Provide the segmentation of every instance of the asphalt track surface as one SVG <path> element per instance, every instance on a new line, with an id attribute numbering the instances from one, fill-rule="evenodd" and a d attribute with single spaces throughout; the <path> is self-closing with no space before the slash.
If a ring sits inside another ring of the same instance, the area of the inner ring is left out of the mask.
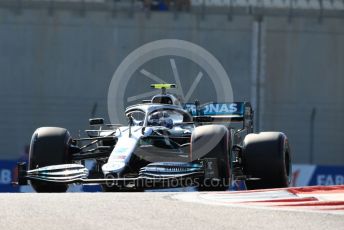
<path id="1" fill-rule="evenodd" d="M 344 228 L 344 215 L 325 213 L 278 210 L 257 209 L 248 207 L 225 206 L 183 201 L 177 198 L 183 193 L 147 192 L 143 193 L 68 193 L 62 194 L 10 193 L 0 194 L 0 230 L 22 229 L 26 230 L 73 229 L 91 230 L 106 229 L 186 229 L 190 230 L 203 229 L 248 229 L 252 230 L 259 229 L 272 229 L 277 230 L 288 229 L 309 229 L 313 230 L 322 229 L 340 230 Z"/>

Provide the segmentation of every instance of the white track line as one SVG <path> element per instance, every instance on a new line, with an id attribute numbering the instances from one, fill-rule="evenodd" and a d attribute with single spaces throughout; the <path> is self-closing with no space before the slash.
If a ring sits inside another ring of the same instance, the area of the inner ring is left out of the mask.
<path id="1" fill-rule="evenodd" d="M 213 192 L 187 193 L 177 194 L 173 196 L 174 198 L 182 201 L 206 204 L 248 208 L 275 210 L 280 210 L 327 213 L 344 215 L 344 185 L 342 191 L 335 187 L 335 190 L 331 190 L 331 187 L 325 187 L 325 190 L 320 187 L 314 187 L 314 192 L 301 192 L 299 188 L 289 189 L 258 190 L 254 191 L 226 192 Z"/>

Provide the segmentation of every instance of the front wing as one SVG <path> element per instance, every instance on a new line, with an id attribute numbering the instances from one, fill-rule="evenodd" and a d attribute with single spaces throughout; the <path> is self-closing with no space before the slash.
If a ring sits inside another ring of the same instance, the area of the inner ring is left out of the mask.
<path id="1" fill-rule="evenodd" d="M 117 178 L 113 175 L 108 175 L 104 178 L 98 178 L 92 179 L 88 178 L 88 170 L 82 164 L 66 164 L 47 166 L 31 170 L 27 170 L 27 166 L 26 163 L 18 163 L 18 181 L 14 183 L 21 185 L 27 185 L 29 181 L 41 181 L 54 183 L 73 184 L 114 184 L 118 186 L 147 187 L 151 188 L 163 186 L 164 187 L 169 187 L 192 186 L 196 180 L 203 179 L 217 179 L 218 171 L 217 164 L 217 160 L 212 158 L 204 159 L 190 163 L 178 162 L 158 162 L 149 164 L 141 169 L 138 177 L 132 178 Z"/>

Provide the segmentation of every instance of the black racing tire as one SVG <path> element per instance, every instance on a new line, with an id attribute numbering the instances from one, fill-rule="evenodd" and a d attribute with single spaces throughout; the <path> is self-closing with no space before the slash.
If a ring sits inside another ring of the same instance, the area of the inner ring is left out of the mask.
<path id="1" fill-rule="evenodd" d="M 71 162 L 71 157 L 69 151 L 69 147 L 72 141 L 71 137 L 69 133 L 66 129 L 62 128 L 54 127 L 43 127 L 37 129 L 34 133 L 31 140 L 29 156 L 29 170 L 51 165 L 66 164 Z M 67 184 L 48 182 L 42 182 L 40 181 L 30 180 L 31 185 L 36 192 L 66 192 L 68 188 Z"/>
<path id="2" fill-rule="evenodd" d="M 213 158 L 217 159 L 218 175 L 218 179 L 221 180 L 215 183 L 211 181 L 207 181 L 202 177 L 197 185 L 198 190 L 203 191 L 221 191 L 228 190 L 231 181 L 230 172 L 230 137 L 228 129 L 224 126 L 220 125 L 205 125 L 203 126 L 196 127 L 191 136 L 190 155 L 190 160 L 193 161 L 202 159 L 207 158 Z"/>
<path id="3" fill-rule="evenodd" d="M 291 181 L 291 154 L 288 140 L 285 134 L 278 132 L 262 132 L 257 134 L 248 134 L 243 141 L 243 162 L 245 174 L 250 176 L 253 178 L 261 178 L 258 180 L 250 180 L 246 181 L 246 185 L 247 189 L 260 189 L 277 188 L 288 187 Z"/>

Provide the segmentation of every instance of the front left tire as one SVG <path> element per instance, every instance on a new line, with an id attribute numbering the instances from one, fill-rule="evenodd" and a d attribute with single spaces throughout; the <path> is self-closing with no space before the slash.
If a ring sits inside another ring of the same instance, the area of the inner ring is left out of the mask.
<path id="1" fill-rule="evenodd" d="M 46 166 L 71 163 L 71 157 L 69 151 L 69 147 L 71 143 L 72 139 L 69 133 L 66 129 L 62 128 L 54 127 L 41 127 L 36 130 L 33 135 L 31 140 L 29 156 L 29 170 L 30 170 Z M 60 183 L 46 182 L 31 180 L 31 185 L 36 192 L 66 192 L 68 188 L 67 184 Z"/>

